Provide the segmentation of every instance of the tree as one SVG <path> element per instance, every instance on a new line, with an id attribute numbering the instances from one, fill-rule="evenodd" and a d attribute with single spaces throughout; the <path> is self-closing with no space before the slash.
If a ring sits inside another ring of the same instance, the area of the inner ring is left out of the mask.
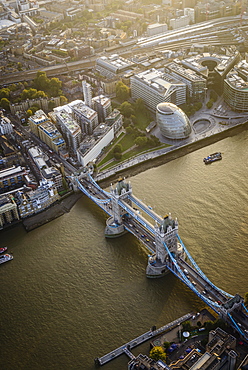
<path id="1" fill-rule="evenodd" d="M 170 342 L 166 341 L 165 341 L 163 345 L 163 346 L 165 350 L 166 352 L 167 350 L 170 346 Z"/>
<path id="2" fill-rule="evenodd" d="M 129 118 L 124 118 L 123 120 L 123 124 L 124 128 L 128 127 L 130 125 L 131 121 Z"/>
<path id="3" fill-rule="evenodd" d="M 5 98 L 7 98 L 8 100 L 10 93 L 10 89 L 8 88 L 3 88 L 1 89 L 0 90 L 0 99 Z"/>
<path id="4" fill-rule="evenodd" d="M 120 160 L 122 157 L 122 153 L 117 152 L 116 151 L 113 155 L 116 160 Z"/>
<path id="5" fill-rule="evenodd" d="M 207 103 L 206 105 L 208 109 L 212 108 L 213 104 L 213 100 L 211 98 Z"/>
<path id="6" fill-rule="evenodd" d="M 130 91 L 129 87 L 125 85 L 122 81 L 118 81 L 116 85 L 116 95 L 117 99 L 121 102 L 123 102 L 129 99 L 130 95 Z"/>
<path id="7" fill-rule="evenodd" d="M 142 112 L 144 111 L 145 107 L 145 106 L 144 102 L 142 98 L 138 98 L 135 103 L 134 106 L 135 111 Z"/>
<path id="8" fill-rule="evenodd" d="M 68 101 L 68 100 L 64 95 L 60 95 L 60 104 L 63 105 L 67 103 Z"/>
<path id="9" fill-rule="evenodd" d="M 49 85 L 49 79 L 47 77 L 46 72 L 40 71 L 38 71 L 36 75 L 36 77 L 33 81 L 33 83 L 34 87 L 38 90 L 47 91 L 47 89 Z"/>
<path id="10" fill-rule="evenodd" d="M 32 110 L 30 109 L 29 108 L 26 112 L 28 117 L 32 116 L 33 114 Z"/>
<path id="11" fill-rule="evenodd" d="M 190 322 L 191 321 L 186 321 L 182 323 L 183 329 L 183 331 L 189 331 L 189 333 L 192 329 L 192 326 Z"/>
<path id="12" fill-rule="evenodd" d="M 149 357 L 155 360 L 156 361 L 160 360 L 158 359 L 164 360 L 166 359 L 166 355 L 162 347 L 160 346 L 156 346 L 152 348 L 149 354 Z"/>
<path id="13" fill-rule="evenodd" d="M 6 98 L 2 98 L 0 101 L 0 106 L 4 109 L 9 111 L 10 109 L 10 101 Z"/>
<path id="14" fill-rule="evenodd" d="M 51 97 L 52 96 L 54 97 L 59 95 L 63 92 L 61 91 L 62 83 L 58 78 L 54 77 L 50 79 L 49 86 L 48 90 Z"/>
<path id="15" fill-rule="evenodd" d="M 136 116 L 132 114 L 131 117 L 131 119 L 134 125 L 135 125 L 139 122 L 138 121 Z"/>
<path id="16" fill-rule="evenodd" d="M 140 147 L 145 147 L 147 143 L 147 137 L 143 136 L 143 137 L 138 136 L 140 137 L 137 137 L 134 142 L 134 143 Z"/>
<path id="17" fill-rule="evenodd" d="M 120 144 L 116 144 L 114 148 L 113 147 L 113 152 L 116 153 L 121 153 L 122 151 L 122 145 Z"/>
<path id="18" fill-rule="evenodd" d="M 125 117 L 129 118 L 133 112 L 133 110 L 132 106 L 128 101 L 127 103 L 126 101 L 122 103 L 119 109 L 121 113 Z"/>

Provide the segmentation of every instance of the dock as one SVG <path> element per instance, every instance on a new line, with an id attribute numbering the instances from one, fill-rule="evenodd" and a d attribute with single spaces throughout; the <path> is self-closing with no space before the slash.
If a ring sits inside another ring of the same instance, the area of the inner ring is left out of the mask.
<path id="1" fill-rule="evenodd" d="M 95 361 L 98 365 L 103 365 L 112 360 L 116 358 L 124 353 L 131 359 L 135 357 L 130 350 L 135 347 L 154 337 L 179 325 L 183 322 L 189 320 L 192 316 L 191 312 L 155 330 L 150 330 L 132 340 L 121 346 L 103 356 L 99 358 L 96 358 Z"/>

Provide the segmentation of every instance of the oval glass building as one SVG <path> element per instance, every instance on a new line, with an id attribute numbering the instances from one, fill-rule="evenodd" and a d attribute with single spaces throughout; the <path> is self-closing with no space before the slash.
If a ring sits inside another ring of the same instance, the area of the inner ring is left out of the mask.
<path id="1" fill-rule="evenodd" d="M 166 102 L 158 104 L 156 108 L 156 119 L 160 129 L 162 135 L 167 138 L 174 139 L 182 139 L 186 138 L 190 135 L 191 131 L 191 127 L 190 122 L 186 114 L 178 107 L 174 104 Z"/>

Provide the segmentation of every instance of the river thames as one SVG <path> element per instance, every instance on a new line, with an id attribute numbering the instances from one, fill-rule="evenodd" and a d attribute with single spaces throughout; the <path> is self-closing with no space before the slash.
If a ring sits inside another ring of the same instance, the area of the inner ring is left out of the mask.
<path id="1" fill-rule="evenodd" d="M 8 245 L 8 251 L 13 253 L 14 260 L 0 267 L 1 287 L 1 349 L 0 370 L 70 370 L 95 370 L 94 358 L 99 357 L 150 329 L 153 324 L 159 327 L 191 311 L 198 311 L 206 306 L 195 295 L 174 276 L 168 275 L 160 279 L 147 279 L 145 273 L 147 261 L 147 251 L 135 237 L 129 234 L 114 240 L 104 239 L 106 215 L 84 195 L 69 213 L 43 226 L 28 233 L 20 226 L 1 233 L 1 245 Z M 236 135 L 130 178 L 134 194 L 162 216 L 169 212 L 179 220 L 179 235 L 199 266 L 213 283 L 231 294 L 239 293 L 243 296 L 248 290 L 247 270 L 248 256 L 248 184 L 247 180 L 248 166 L 248 130 Z M 108 370 L 127 370 L 128 357 L 123 355 L 102 368 Z M 223 152 L 223 160 L 205 166 L 202 158 L 216 151 Z M 134 355 L 149 352 L 149 342 L 133 350 Z"/>

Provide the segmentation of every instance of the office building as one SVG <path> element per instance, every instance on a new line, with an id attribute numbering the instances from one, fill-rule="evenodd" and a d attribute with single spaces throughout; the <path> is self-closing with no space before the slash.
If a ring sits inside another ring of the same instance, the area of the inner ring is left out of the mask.
<path id="1" fill-rule="evenodd" d="M 224 90 L 223 97 L 224 95 L 224 100 L 229 106 L 233 111 L 248 112 L 248 61 L 243 60 L 235 66 L 227 75 L 224 81 Z"/>
<path id="2" fill-rule="evenodd" d="M 166 75 L 163 71 L 152 68 L 153 69 L 147 70 L 135 75 L 130 77 L 131 83 L 131 95 L 133 99 L 141 98 L 145 103 L 148 109 L 155 112 L 158 104 L 162 102 L 170 102 L 174 104 L 179 105 L 186 103 L 186 84 L 172 76 Z"/>

